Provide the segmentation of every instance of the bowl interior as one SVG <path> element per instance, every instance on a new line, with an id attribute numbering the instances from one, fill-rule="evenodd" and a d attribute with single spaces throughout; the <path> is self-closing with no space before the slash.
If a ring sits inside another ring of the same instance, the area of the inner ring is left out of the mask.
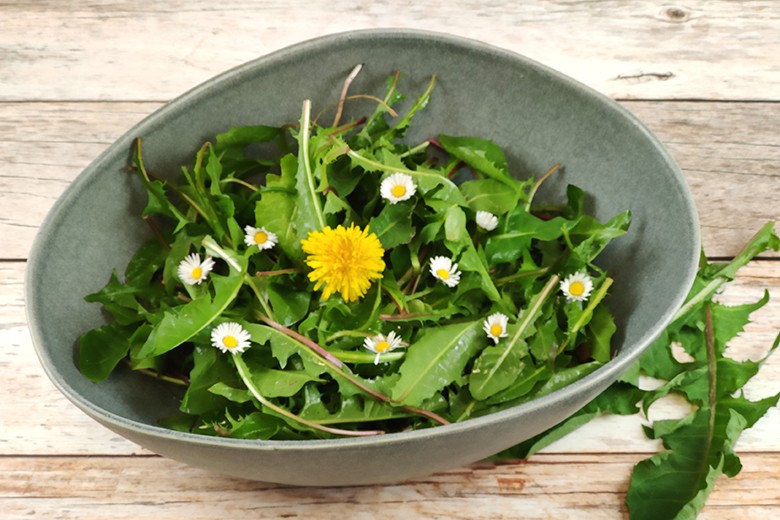
<path id="1" fill-rule="evenodd" d="M 401 89 L 411 102 L 435 73 L 438 82 L 429 106 L 417 116 L 407 137 L 411 143 L 442 133 L 490 138 L 504 149 L 514 176 L 539 176 L 557 161 L 565 168 L 546 183 L 540 197 L 565 200 L 566 184 L 577 184 L 589 194 L 589 211 L 602 220 L 630 208 L 634 217 L 629 233 L 611 244 L 600 263 L 615 275 L 610 304 L 618 323 L 618 358 L 592 376 L 546 399 L 544 408 L 553 423 L 583 404 L 625 369 L 663 328 L 685 296 L 693 278 L 699 251 L 698 223 L 690 194 L 677 166 L 654 137 L 618 104 L 555 72 L 519 56 L 475 42 L 434 34 L 410 31 L 364 31 L 321 38 L 272 54 L 215 78 L 162 108 L 119 139 L 77 178 L 47 218 L 36 241 L 28 267 L 28 313 L 33 339 L 45 369 L 60 389 L 79 406 L 106 423 L 135 428 L 151 435 L 184 439 L 156 426 L 158 419 L 177 409 L 179 397 L 166 385 L 122 371 L 98 386 L 81 376 L 75 364 L 76 340 L 81 333 L 104 322 L 98 305 L 85 303 L 83 296 L 104 286 L 113 268 L 120 273 L 149 230 L 139 217 L 146 200 L 141 184 L 127 169 L 133 138 L 143 136 L 146 166 L 157 175 L 175 175 L 204 141 L 233 126 L 253 124 L 277 125 L 297 121 L 303 99 L 312 98 L 315 112 L 335 104 L 344 79 L 357 62 L 365 65 L 349 92 L 383 95 L 386 79 L 396 70 L 402 71 Z M 371 101 L 349 101 L 347 117 L 373 110 Z M 513 418 L 523 415 L 523 409 L 510 411 Z M 494 419 L 480 418 L 487 427 Z M 504 440 L 507 446 L 522 439 Z"/>

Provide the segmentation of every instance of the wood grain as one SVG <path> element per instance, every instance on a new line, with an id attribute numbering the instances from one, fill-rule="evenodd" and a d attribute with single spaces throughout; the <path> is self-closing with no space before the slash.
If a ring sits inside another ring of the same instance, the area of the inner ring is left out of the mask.
<path id="1" fill-rule="evenodd" d="M 665 144 L 684 170 L 700 213 L 705 247 L 710 256 L 731 256 L 767 220 L 779 220 L 780 165 L 780 9 L 776 0 L 594 0 L 490 0 L 385 0 L 291 0 L 287 1 L 125 0 L 9 0 L 0 5 L 0 380 L 0 517 L 80 519 L 159 518 L 376 518 L 501 519 L 506 518 L 627 519 L 624 497 L 633 465 L 659 448 L 641 434 L 642 416 L 599 418 L 525 462 L 474 465 L 395 485 L 324 489 L 300 489 L 232 479 L 157 457 L 103 428 L 67 401 L 47 378 L 34 354 L 24 312 L 23 275 L 30 244 L 46 212 L 79 172 L 117 137 L 169 99 L 225 70 L 303 40 L 351 29 L 402 27 L 442 31 L 475 39 L 526 55 L 625 103 Z M 736 479 L 719 478 L 700 519 L 780 519 L 780 409 L 774 408 L 736 445 L 745 467 Z M 756 301 L 767 287 L 772 299 L 732 344 L 733 357 L 759 359 L 780 331 L 780 260 L 751 262 L 720 297 L 727 304 Z M 745 391 L 754 400 L 780 391 L 780 354 L 773 355 Z M 672 397 L 653 405 L 651 419 L 682 416 L 686 407 Z"/>
<path id="2" fill-rule="evenodd" d="M 497 464 L 480 464 L 394 485 L 339 488 L 293 488 L 228 478 L 157 457 L 104 458 L 98 457 L 0 458 L 0 501 L 6 518 L 41 517 L 63 519 L 170 518 L 211 519 L 225 516 L 229 512 L 249 513 L 254 518 L 306 518 L 311 520 L 339 518 L 373 519 L 378 517 L 392 519 L 424 518 L 481 520 L 518 518 L 539 519 L 623 519 L 627 511 L 624 499 L 632 466 L 642 458 L 636 455 L 610 455 L 608 461 L 601 455 L 539 455 L 527 461 Z M 773 519 L 780 515 L 780 454 L 749 454 L 743 457 L 744 470 L 736 479 L 720 479 L 700 518 Z"/>
<path id="3" fill-rule="evenodd" d="M 780 103 L 626 102 L 624 106 L 637 115 L 665 144 L 679 163 L 689 183 L 700 214 L 705 249 L 710 256 L 732 256 L 767 220 L 780 220 L 780 207 L 776 203 L 776 194 L 780 192 L 780 147 L 776 138 L 780 133 Z M 36 231 L 51 206 L 75 177 L 112 142 L 144 117 L 160 107 L 161 103 L 0 103 L 0 234 L 4 239 L 0 252 L 0 259 L 25 259 Z"/>
<path id="4" fill-rule="evenodd" d="M 354 29 L 397 27 L 434 30 L 480 40 L 527 56 L 577 79 L 610 96 L 625 99 L 777 99 L 780 76 L 776 56 L 780 34 L 780 17 L 774 1 L 688 0 L 680 3 L 639 0 L 585 2 L 574 0 L 512 2 L 469 0 L 387 1 L 380 3 L 367 0 L 220 2 L 175 0 L 170 2 L 130 1 L 68 2 L 48 1 L 4 3 L 0 46 L 4 51 L 0 77 L 0 100 L 166 100 L 227 69 L 295 43 L 318 36 Z"/>

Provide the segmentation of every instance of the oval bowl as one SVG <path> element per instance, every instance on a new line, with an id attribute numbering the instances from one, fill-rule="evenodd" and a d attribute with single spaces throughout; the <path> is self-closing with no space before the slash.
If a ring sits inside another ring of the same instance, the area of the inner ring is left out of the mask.
<path id="1" fill-rule="evenodd" d="M 633 363 L 665 327 L 684 300 L 696 273 L 700 244 L 698 220 L 689 190 L 676 163 L 653 134 L 617 103 L 563 75 L 519 55 L 474 41 L 436 33 L 402 30 L 369 30 L 330 35 L 289 47 L 219 75 L 170 102 L 123 135 L 80 174 L 49 213 L 32 248 L 27 270 L 26 296 L 29 327 L 41 364 L 58 389 L 79 408 L 112 431 L 154 452 L 196 466 L 239 477 L 295 485 L 351 485 L 395 482 L 478 461 L 524 440 L 560 422 L 599 394 Z M 602 368 L 563 389 L 508 410 L 446 426 L 374 437 L 311 441 L 254 441 L 208 437 L 178 432 L 158 426 L 159 419 L 175 412 L 179 397 L 167 384 L 120 369 L 105 382 L 95 385 L 79 373 L 75 360 L 78 335 L 105 322 L 98 305 L 85 303 L 84 296 L 103 287 L 113 269 L 123 270 L 134 251 L 149 234 L 139 215 L 146 201 L 143 187 L 127 170 L 133 138 L 143 136 L 145 163 L 156 172 L 178 172 L 202 143 L 233 126 L 253 124 L 278 125 L 297 121 L 302 100 L 311 98 L 316 109 L 336 104 L 344 78 L 358 62 L 365 66 L 349 91 L 383 94 L 386 78 L 396 70 L 403 72 L 408 96 L 421 92 L 432 74 L 439 81 L 427 109 L 418 115 L 407 137 L 410 142 L 441 133 L 489 138 L 504 148 L 514 176 L 538 176 L 557 161 L 566 167 L 544 185 L 544 198 L 564 198 L 567 183 L 578 185 L 590 195 L 589 211 L 602 221 L 630 208 L 634 221 L 627 235 L 613 242 L 600 258 L 615 279 L 610 302 L 619 329 L 613 341 L 618 354 Z"/>

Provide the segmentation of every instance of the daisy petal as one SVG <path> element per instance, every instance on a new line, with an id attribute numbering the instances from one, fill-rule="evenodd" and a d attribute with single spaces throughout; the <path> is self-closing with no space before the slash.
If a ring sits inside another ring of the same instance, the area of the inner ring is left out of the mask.
<path id="1" fill-rule="evenodd" d="M 233 354 L 241 353 L 250 347 L 251 335 L 240 324 L 233 322 L 225 322 L 212 329 L 211 336 L 212 345 L 224 353 L 229 352 Z"/>
<path id="2" fill-rule="evenodd" d="M 394 173 L 383 180 L 380 186 L 380 193 L 383 198 L 394 204 L 407 200 L 415 194 L 416 188 L 413 178 L 409 175 L 401 173 Z"/>
<path id="3" fill-rule="evenodd" d="M 433 276 L 451 288 L 457 286 L 460 280 L 461 273 L 458 269 L 458 264 L 453 263 L 451 259 L 443 256 L 439 256 L 431 259 L 430 264 L 430 271 Z"/>
<path id="4" fill-rule="evenodd" d="M 568 302 L 579 301 L 583 301 L 587 300 L 593 288 L 593 280 L 583 271 L 579 271 L 570 275 L 560 282 L 560 289 L 566 298 Z"/>

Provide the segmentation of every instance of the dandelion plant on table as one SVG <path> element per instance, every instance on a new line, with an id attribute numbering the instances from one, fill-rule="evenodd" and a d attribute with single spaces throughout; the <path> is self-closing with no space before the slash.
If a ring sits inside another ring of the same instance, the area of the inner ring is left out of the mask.
<path id="1" fill-rule="evenodd" d="M 182 385 L 181 416 L 164 420 L 171 427 L 200 434 L 259 439 L 303 439 L 378 434 L 445 424 L 497 411 L 548 393 L 608 362 L 615 325 L 605 300 L 613 279 L 593 262 L 610 241 L 627 231 L 631 214 L 625 211 L 603 224 L 584 212 L 584 191 L 570 185 L 566 199 L 538 210 L 534 200 L 539 184 L 559 166 L 537 179 L 538 172 L 511 171 L 498 145 L 477 137 L 433 135 L 420 142 L 406 141 L 406 131 L 434 95 L 435 79 L 401 114 L 400 74 L 390 76 L 384 96 L 348 96 L 345 84 L 336 115 L 328 126 L 304 100 L 299 123 L 280 127 L 250 126 L 229 129 L 201 147 L 178 180 L 162 180 L 144 163 L 140 138 L 135 146 L 133 166 L 149 197 L 141 216 L 152 227 L 151 237 L 135 254 L 121 278 L 114 272 L 105 288 L 86 299 L 102 304 L 111 320 L 80 338 L 80 371 L 97 383 L 117 368 L 135 370 Z M 367 107 L 365 116 L 342 121 L 344 105 L 350 103 L 354 112 Z M 252 149 L 258 142 L 277 151 L 258 158 Z"/>

